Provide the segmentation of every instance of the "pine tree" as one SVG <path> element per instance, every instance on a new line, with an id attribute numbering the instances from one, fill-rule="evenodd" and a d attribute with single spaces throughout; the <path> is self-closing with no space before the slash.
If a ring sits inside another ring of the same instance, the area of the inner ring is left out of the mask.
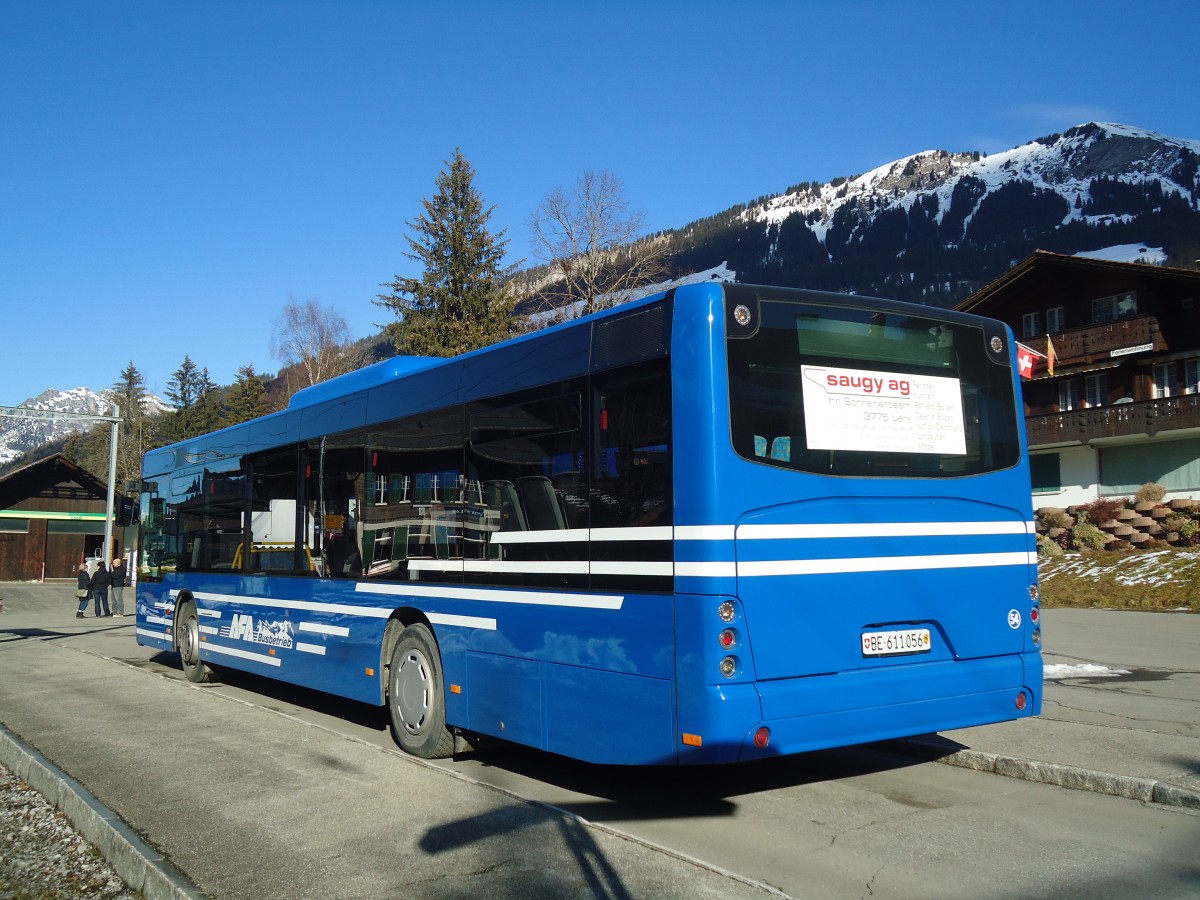
<path id="1" fill-rule="evenodd" d="M 207 368 L 201 369 L 190 359 L 190 355 L 186 355 L 179 369 L 175 371 L 166 389 L 167 397 L 176 407 L 174 412 L 163 417 L 162 428 L 163 438 L 169 442 L 179 441 L 214 430 L 221 425 L 222 413 L 219 388 L 211 379 Z"/>
<path id="2" fill-rule="evenodd" d="M 502 281 L 516 268 L 502 266 L 506 242 L 503 231 L 493 236 L 486 227 L 494 207 L 485 208 L 480 194 L 473 185 L 474 171 L 457 147 L 453 157 L 436 180 L 437 192 L 432 199 L 423 200 L 424 214 L 405 224 L 415 233 L 405 237 L 412 251 L 403 255 L 424 267 L 420 278 L 397 276 L 394 281 L 381 286 L 391 291 L 377 296 L 376 304 L 392 311 L 399 318 L 384 329 L 399 353 L 440 356 L 451 356 L 494 343 L 511 335 L 515 298 Z"/>
<path id="3" fill-rule="evenodd" d="M 166 393 L 168 398 L 177 410 L 188 409 L 195 401 L 197 396 L 199 374 L 196 364 L 190 359 L 190 355 L 185 354 L 181 367 L 174 372 L 167 386 Z"/>
<path id="4" fill-rule="evenodd" d="M 202 434 L 222 428 L 224 415 L 221 388 L 211 379 L 207 366 L 201 370 L 196 383 L 196 401 L 190 409 L 187 417 L 190 436 Z"/>
<path id="5" fill-rule="evenodd" d="M 137 481 L 140 477 L 142 457 L 153 443 L 153 429 L 151 420 L 143 406 L 147 396 L 143 377 L 131 360 L 107 394 L 119 408 L 122 421 L 120 425 L 118 449 L 116 489 L 120 492 L 127 481 Z"/>
<path id="6" fill-rule="evenodd" d="M 266 389 L 261 377 L 256 373 L 253 364 L 239 368 L 236 383 L 229 389 L 223 425 L 237 424 L 264 415 L 268 410 Z"/>

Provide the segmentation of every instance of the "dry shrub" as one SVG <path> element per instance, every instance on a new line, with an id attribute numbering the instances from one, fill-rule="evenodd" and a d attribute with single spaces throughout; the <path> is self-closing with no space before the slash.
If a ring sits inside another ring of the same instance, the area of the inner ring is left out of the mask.
<path id="1" fill-rule="evenodd" d="M 1151 482 L 1142 485 L 1136 493 L 1135 498 L 1135 502 L 1147 502 L 1158 503 L 1164 498 L 1167 492 L 1166 488 L 1160 484 Z"/>
<path id="2" fill-rule="evenodd" d="M 1047 507 L 1038 510 L 1036 516 L 1037 521 L 1041 526 L 1043 531 L 1047 531 L 1051 528 L 1059 528 L 1070 529 L 1076 522 L 1065 509 Z"/>

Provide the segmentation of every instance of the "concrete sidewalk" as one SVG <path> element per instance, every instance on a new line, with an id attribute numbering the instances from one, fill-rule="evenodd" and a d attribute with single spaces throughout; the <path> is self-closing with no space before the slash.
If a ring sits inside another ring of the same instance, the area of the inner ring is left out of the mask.
<path id="1" fill-rule="evenodd" d="M 1046 676 L 1042 716 L 1035 718 L 946 732 L 905 742 L 911 750 L 949 763 L 1009 776 L 1146 801 L 1200 810 L 1200 616 L 1190 614 L 1064 609 L 1043 612 Z"/>

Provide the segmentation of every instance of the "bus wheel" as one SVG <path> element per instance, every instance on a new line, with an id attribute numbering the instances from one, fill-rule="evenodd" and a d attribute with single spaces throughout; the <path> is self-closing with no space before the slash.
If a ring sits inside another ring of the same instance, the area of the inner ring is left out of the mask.
<path id="1" fill-rule="evenodd" d="M 178 646 L 185 675 L 191 683 L 206 683 L 214 679 L 211 668 L 200 659 L 200 633 L 195 603 L 189 600 L 182 603 L 176 612 L 175 625 L 175 638 Z"/>
<path id="2" fill-rule="evenodd" d="M 453 751 L 453 736 L 446 727 L 443 680 L 440 655 L 432 635 L 424 624 L 414 624 L 405 628 L 401 634 L 391 656 L 388 687 L 388 708 L 395 739 L 402 749 L 413 755 L 428 759 L 449 757 Z"/>

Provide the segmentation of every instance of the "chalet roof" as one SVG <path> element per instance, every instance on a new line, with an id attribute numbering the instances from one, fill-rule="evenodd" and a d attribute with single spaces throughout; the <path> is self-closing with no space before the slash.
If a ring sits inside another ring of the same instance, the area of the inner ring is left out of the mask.
<path id="1" fill-rule="evenodd" d="M 66 482 L 74 482 L 98 497 L 107 498 L 108 486 L 61 454 L 54 454 L 13 471 L 0 479 L 0 509 L 7 509 L 24 500 L 56 485 Z"/>
<path id="2" fill-rule="evenodd" d="M 1096 274 L 1116 276 L 1135 276 L 1163 282 L 1192 283 L 1200 291 L 1200 270 L 1187 269 L 1132 262 L 1121 262 L 1060 254 L 1037 249 L 1033 254 L 962 301 L 956 308 L 961 311 L 978 312 L 995 298 L 1009 293 L 1018 287 L 1025 287 L 1047 274 Z"/>

